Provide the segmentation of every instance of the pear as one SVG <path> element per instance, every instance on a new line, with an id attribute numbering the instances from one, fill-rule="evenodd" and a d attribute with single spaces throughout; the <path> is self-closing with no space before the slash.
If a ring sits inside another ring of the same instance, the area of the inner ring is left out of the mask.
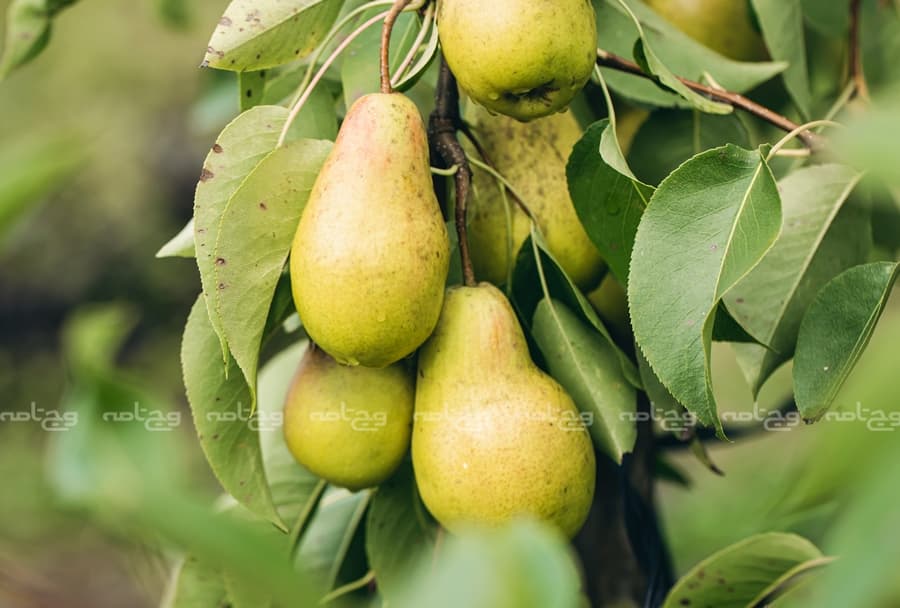
<path id="1" fill-rule="evenodd" d="M 496 167 L 510 182 L 532 211 L 553 255 L 576 284 L 583 289 L 594 288 L 602 275 L 604 262 L 582 226 L 570 198 L 566 173 L 566 163 L 574 145 L 582 137 L 582 131 L 574 116 L 569 112 L 525 123 L 502 116 L 491 116 L 476 107 L 467 113 L 477 138 Z M 507 240 L 508 230 L 506 208 L 496 179 L 488 173 L 475 168 L 473 175 L 473 193 L 469 203 L 469 240 L 473 264 L 478 278 L 497 284 L 505 283 L 511 263 L 530 231 L 530 220 L 508 195 L 511 214 L 511 242 Z"/>
<path id="2" fill-rule="evenodd" d="M 490 110 L 524 121 L 551 114 L 565 108 L 588 80 L 596 60 L 597 35 L 594 11 L 589 0 L 494 0 L 490 2 L 479 0 L 438 0 L 438 31 L 444 56 L 462 89 L 474 100 Z"/>
<path id="3" fill-rule="evenodd" d="M 571 538 L 583 524 L 589 511 L 595 486 L 595 456 L 589 436 L 571 398 L 558 383 L 537 368 L 530 358 L 523 332 L 506 297 L 494 286 L 484 282 L 476 286 L 449 289 L 436 331 L 420 350 L 412 442 L 413 467 L 422 500 L 434 517 L 452 531 L 469 524 L 497 525 L 522 515 L 543 519 Z"/>
<path id="4" fill-rule="evenodd" d="M 440 313 L 449 262 L 449 239 L 432 186 L 425 129 L 415 104 L 401 94 L 378 94 L 362 96 L 348 111 L 333 148 L 317 178 L 297 228 L 290 257 L 290 270 L 295 306 L 310 337 L 338 361 L 345 364 L 384 367 L 412 353 L 431 334 Z"/>
<path id="5" fill-rule="evenodd" d="M 341 365 L 321 350 L 311 346 L 305 354 L 293 380 L 285 403 L 283 428 L 286 444 L 296 460 L 314 474 L 336 485 L 355 490 L 375 486 L 387 479 L 396 469 L 409 447 L 414 398 L 414 381 L 409 371 L 401 362 L 381 369 Z"/>
<path id="6" fill-rule="evenodd" d="M 745 0 L 644 0 L 648 5 L 664 18 L 696 41 L 727 57 L 740 61 L 761 61 L 767 58 L 766 48 L 756 27 L 749 2 Z"/>

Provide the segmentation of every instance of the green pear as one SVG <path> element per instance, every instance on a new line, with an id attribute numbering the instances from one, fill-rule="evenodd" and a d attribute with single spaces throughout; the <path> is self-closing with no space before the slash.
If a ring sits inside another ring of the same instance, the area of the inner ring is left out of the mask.
<path id="1" fill-rule="evenodd" d="M 566 173 L 566 163 L 574 145 L 582 137 L 582 131 L 573 115 L 569 112 L 525 123 L 502 116 L 490 116 L 483 110 L 474 107 L 467 115 L 471 120 L 477 138 L 500 173 L 506 177 L 531 210 L 553 255 L 576 284 L 585 289 L 593 288 L 602 275 L 604 262 L 582 226 L 570 198 Z M 478 278 L 497 284 L 505 283 L 511 263 L 530 232 L 530 220 L 508 195 L 511 217 L 508 225 L 506 209 L 497 179 L 476 167 L 473 171 L 473 194 L 469 200 L 469 240 L 473 264 Z"/>
<path id="2" fill-rule="evenodd" d="M 452 532 L 469 523 L 497 525 L 524 514 L 546 520 L 571 538 L 580 529 L 589 512 L 595 485 L 595 457 L 592 444 L 575 404 L 561 386 L 532 363 L 521 327 L 506 297 L 494 286 L 482 282 L 478 286 L 449 289 L 436 331 L 420 350 L 412 443 L 413 468 L 422 500 L 434 517 Z"/>
<path id="3" fill-rule="evenodd" d="M 767 58 L 766 48 L 760 35 L 754 25 L 749 0 L 644 0 L 648 5 L 664 18 L 696 41 L 727 57 L 741 61 L 761 61 Z"/>
<path id="4" fill-rule="evenodd" d="M 563 110 L 587 82 L 596 60 L 597 35 L 595 17 L 591 2 L 587 0 L 494 0 L 490 3 L 479 0 L 438 0 L 438 31 L 444 56 L 462 89 L 474 100 L 490 110 L 525 121 Z"/>
<path id="5" fill-rule="evenodd" d="M 284 409 L 283 430 L 286 444 L 297 461 L 311 472 L 333 484 L 355 490 L 375 486 L 387 479 L 396 469 L 409 447 L 414 398 L 414 383 L 410 371 L 401 363 L 378 369 L 360 366 L 352 367 L 342 365 L 315 346 L 310 346 L 303 358 L 289 390 Z"/>
<path id="6" fill-rule="evenodd" d="M 299 222 L 290 257 L 290 271 L 295 304 L 306 331 L 317 344 L 342 364 L 384 367 L 412 353 L 431 334 L 440 313 L 449 262 L 449 242 L 446 228 L 432 187 L 426 132 L 417 108 L 406 96 L 395 94 L 370 94 L 359 99 L 348 112 L 333 148 L 317 178 Z"/>

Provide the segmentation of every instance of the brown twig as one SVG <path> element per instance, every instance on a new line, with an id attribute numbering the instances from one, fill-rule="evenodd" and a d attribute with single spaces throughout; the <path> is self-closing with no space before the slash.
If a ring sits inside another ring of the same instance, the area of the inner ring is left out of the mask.
<path id="1" fill-rule="evenodd" d="M 462 122 L 459 111 L 459 93 L 455 78 L 442 56 L 436 91 L 435 110 L 430 114 L 428 132 L 432 145 L 448 168 L 454 166 L 458 167 L 454 177 L 456 197 L 455 212 L 455 224 L 458 236 L 464 283 L 468 286 L 474 286 L 476 282 L 470 255 L 467 232 L 467 203 L 471 182 L 471 169 L 463 149 L 457 137 L 457 130 L 461 128 Z"/>
<path id="2" fill-rule="evenodd" d="M 797 130 L 801 126 L 782 115 L 781 115 L 739 94 L 709 86 L 680 77 L 677 79 L 689 88 L 712 99 L 746 111 L 775 126 L 787 132 Z M 597 65 L 605 67 L 655 81 L 655 76 L 646 73 L 635 63 L 602 49 L 597 49 Z M 810 131 L 804 131 L 797 136 L 807 148 L 818 150 L 824 147 L 824 140 L 818 135 Z"/>
<path id="3" fill-rule="evenodd" d="M 850 5 L 849 51 L 850 75 L 855 87 L 855 95 L 864 100 L 868 100 L 869 96 L 869 90 L 865 76 L 862 56 L 860 34 L 862 0 L 851 0 Z"/>
<path id="4" fill-rule="evenodd" d="M 392 31 L 395 23 L 400 14 L 412 0 L 396 0 L 385 18 L 382 30 L 381 43 L 380 67 L 381 73 L 381 92 L 388 94 L 393 92 L 390 80 L 389 50 Z"/>

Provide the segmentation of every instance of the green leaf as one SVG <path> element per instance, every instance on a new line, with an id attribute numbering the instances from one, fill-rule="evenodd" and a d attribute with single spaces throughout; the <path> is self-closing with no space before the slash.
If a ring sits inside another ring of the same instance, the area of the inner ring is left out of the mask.
<path id="1" fill-rule="evenodd" d="M 781 63 L 745 63 L 733 61 L 719 55 L 693 40 L 662 18 L 641 2 L 628 2 L 629 6 L 641 22 L 646 40 L 658 56 L 664 57 L 669 70 L 680 76 L 697 80 L 707 72 L 725 89 L 737 92 L 745 92 L 770 79 L 785 69 L 786 65 Z M 632 20 L 617 1 L 595 2 L 598 30 L 598 39 L 602 48 L 621 56 L 631 56 L 635 45 L 635 33 Z M 689 107 L 688 103 L 678 96 L 661 89 L 652 82 L 640 77 L 603 68 L 603 76 L 613 90 L 629 100 L 660 107 Z"/>
<path id="2" fill-rule="evenodd" d="M 228 597 L 222 573 L 216 568 L 202 562 L 196 556 L 188 555 L 177 566 L 164 599 L 161 604 L 165 608 L 217 608 L 227 603 Z"/>
<path id="3" fill-rule="evenodd" d="M 736 115 L 726 116 L 710 115 L 695 111 L 661 110 L 652 113 L 637 131 L 629 152 L 628 159 L 636 174 L 648 184 L 658 184 L 685 161 L 706 150 L 729 144 L 745 147 L 750 147 L 750 139 L 746 129 Z"/>
<path id="4" fill-rule="evenodd" d="M 250 411 L 250 391 L 235 362 L 231 360 L 225 368 L 222 362 L 219 342 L 208 316 L 202 296 L 192 307 L 184 332 L 181 355 L 185 386 L 199 440 L 205 456 L 222 487 L 250 511 L 284 528 L 283 523 L 276 510 L 264 471 L 258 434 L 251 425 Z"/>
<path id="5" fill-rule="evenodd" d="M 701 423 L 722 432 L 711 384 L 710 365 L 710 347 L 717 307 L 723 296 L 755 266 L 772 245 L 781 228 L 781 207 L 775 180 L 760 151 L 749 151 L 729 145 L 695 156 L 670 175 L 655 192 L 638 228 L 632 259 L 628 290 L 632 324 L 637 342 L 658 377 L 675 398 L 697 417 Z"/>
<path id="6" fill-rule="evenodd" d="M 773 247 L 757 266 L 730 291 L 725 300 L 738 322 L 771 348 L 754 345 L 735 346 L 739 361 L 755 396 L 769 376 L 793 354 L 801 319 L 809 304 L 823 285 L 843 271 L 866 260 L 871 246 L 868 211 L 864 206 L 846 202 L 862 176 L 848 167 L 837 165 L 818 165 L 799 169 L 779 182 L 784 217 L 782 231 Z"/>
<path id="7" fill-rule="evenodd" d="M 616 353 L 624 377 L 635 387 L 640 387 L 639 376 L 633 362 L 616 345 L 605 326 L 590 303 L 569 278 L 550 252 L 540 233 L 532 232 L 532 236 L 526 239 L 519 252 L 514 269 L 510 291 L 512 300 L 520 316 L 526 323 L 533 318 L 538 304 L 545 296 L 541 287 L 542 281 L 537 262 L 535 246 L 540 255 L 541 269 L 546 280 L 550 295 L 564 303 L 590 326 L 594 328 Z"/>
<path id="8" fill-rule="evenodd" d="M 338 122 L 335 104 L 335 99 L 330 88 L 323 83 L 319 83 L 307 99 L 291 127 L 291 136 L 298 139 L 320 139 L 333 141 L 336 137 L 338 129 Z M 299 79 L 281 84 L 275 79 L 268 86 L 264 95 L 263 103 L 270 104 L 287 104 L 295 89 L 299 83 Z M 288 88 L 287 84 L 293 85 Z"/>
<path id="9" fill-rule="evenodd" d="M 214 251 L 213 282 L 217 288 L 206 297 L 218 315 L 225 340 L 232 355 L 243 372 L 251 391 L 253 408 L 256 402 L 256 380 L 261 342 L 272 298 L 289 253 L 297 224 L 319 171 L 331 147 L 331 142 L 316 140 L 298 140 L 275 149 L 261 160 L 232 195 L 221 215 Z"/>
<path id="10" fill-rule="evenodd" d="M 771 56 L 774 60 L 786 62 L 787 66 L 782 76 L 786 88 L 803 119 L 808 119 L 811 113 L 812 98 L 807 63 L 802 0 L 751 0 L 753 8 L 758 19 L 764 40 Z"/>
<path id="11" fill-rule="evenodd" d="M 284 64 L 305 57 L 319 45 L 335 21 L 343 4 L 343 0 L 232 0 L 211 36 L 203 64 L 215 68 L 240 72 L 266 69 Z"/>
<path id="12" fill-rule="evenodd" d="M 315 493 L 319 479 L 300 465 L 292 455 L 286 445 L 283 433 L 283 409 L 290 384 L 299 366 L 300 361 L 308 345 L 308 341 L 301 341 L 273 357 L 262 369 L 259 376 L 259 387 L 257 417 L 259 428 L 259 438 L 265 472 L 275 505 L 284 521 L 292 525 L 308 505 Z"/>
<path id="13" fill-rule="evenodd" d="M 12 71 L 30 61 L 43 51 L 50 39 L 52 22 L 55 15 L 68 6 L 74 4 L 76 0 L 12 0 L 7 9 L 5 42 L 0 64 L 0 81 Z"/>
<path id="14" fill-rule="evenodd" d="M 246 177 L 266 155 L 274 149 L 288 112 L 285 108 L 273 106 L 258 106 L 238 116 L 222 131 L 205 160 L 194 197 L 194 237 L 198 267 L 211 324 L 220 341 L 223 358 L 227 357 L 227 348 L 221 321 L 215 306 L 214 296 L 217 289 L 215 278 L 215 249 L 218 239 L 220 222 L 229 200 Z"/>
<path id="15" fill-rule="evenodd" d="M 380 486 L 373 498 L 366 521 L 366 552 L 370 566 L 375 573 L 379 592 L 386 605 L 393 604 L 401 595 L 417 564 L 429 562 L 434 549 L 438 527 L 426 510 L 419 497 L 411 467 L 405 465 L 389 480 Z"/>
<path id="16" fill-rule="evenodd" d="M 752 608 L 779 591 L 787 583 L 806 571 L 825 565 L 828 561 L 812 543 L 798 535 L 781 533 L 767 533 L 750 537 L 718 552 L 699 563 L 677 582 L 666 598 L 662 608 L 682 608 L 686 606 L 714 606 L 718 608 Z"/>
<path id="17" fill-rule="evenodd" d="M 572 397 L 580 411 L 590 416 L 588 427 L 596 447 L 620 465 L 625 453 L 632 451 L 636 437 L 636 389 L 624 378 L 615 348 L 607 342 L 591 327 L 582 322 L 561 302 L 545 298 L 537 305 L 532 326 L 532 333 L 544 357 L 550 372 Z"/>
<path id="18" fill-rule="evenodd" d="M 242 71 L 238 73 L 238 81 L 239 103 L 241 113 L 262 103 L 267 76 L 267 70 L 259 70 L 257 71 Z"/>
<path id="19" fill-rule="evenodd" d="M 192 258 L 196 257 L 194 242 L 194 221 L 192 217 L 179 233 L 162 246 L 155 256 L 156 258 L 177 257 Z"/>
<path id="20" fill-rule="evenodd" d="M 846 36 L 850 12 L 849 8 L 850 0 L 832 0 L 826 3 L 819 0 L 801 0 L 804 17 L 809 24 L 826 36 L 834 38 Z"/>
<path id="21" fill-rule="evenodd" d="M 568 545 L 559 534 L 535 522 L 519 520 L 499 529 L 473 529 L 447 537 L 435 563 L 422 562 L 418 573 L 401 599 L 391 606 L 398 608 L 457 608 L 463 606 L 467 608 L 577 608 L 584 605 L 579 592 L 580 584 L 578 571 Z"/>
<path id="22" fill-rule="evenodd" d="M 628 268 L 635 235 L 640 218 L 653 192 L 652 188 L 615 169 L 604 160 L 601 151 L 601 143 L 607 133 L 611 133 L 608 120 L 604 119 L 590 126 L 580 141 L 575 144 L 566 168 L 570 194 L 576 211 L 588 235 L 615 275 L 623 285 L 627 284 Z"/>
<path id="23" fill-rule="evenodd" d="M 900 263 L 877 262 L 852 268 L 837 276 L 820 290 L 806 312 L 800 325 L 793 371 L 794 389 L 798 410 L 806 420 L 815 420 L 821 417 L 831 405 L 839 389 L 843 385 L 866 346 L 883 311 L 900 270 Z"/>
<path id="24" fill-rule="evenodd" d="M 900 157 L 896 143 L 900 139 L 900 114 L 896 110 L 900 98 L 899 94 L 882 100 L 860 116 L 849 121 L 846 128 L 835 132 L 833 148 L 840 156 L 855 167 L 866 170 L 893 186 L 900 186 L 900 172 L 896 171 Z"/>

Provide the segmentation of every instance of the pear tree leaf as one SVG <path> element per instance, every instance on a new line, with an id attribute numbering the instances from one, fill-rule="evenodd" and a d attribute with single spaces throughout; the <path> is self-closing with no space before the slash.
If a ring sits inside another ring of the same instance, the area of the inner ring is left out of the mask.
<path id="1" fill-rule="evenodd" d="M 216 311 L 229 350 L 243 372 L 251 391 L 252 402 L 255 408 L 256 386 L 260 346 L 272 298 L 289 253 L 296 227 L 318 173 L 333 144 L 326 141 L 301 139 L 277 148 L 261 159 L 232 195 L 221 215 L 214 251 L 213 282 L 217 288 L 206 298 Z"/>
<path id="2" fill-rule="evenodd" d="M 184 331 L 181 356 L 185 387 L 201 447 L 212 470 L 224 489 L 251 512 L 284 528 L 274 504 L 263 465 L 258 433 L 251 424 L 250 410 L 250 390 L 236 363 L 232 359 L 225 368 L 222 363 L 219 342 L 209 318 L 202 295 L 193 306 Z"/>
<path id="3" fill-rule="evenodd" d="M 192 218 L 182 229 L 182 230 L 161 247 L 154 257 L 158 258 L 175 257 L 192 258 L 196 257 L 194 242 L 194 219 Z"/>
<path id="4" fill-rule="evenodd" d="M 261 70 L 278 66 L 305 57 L 317 47 L 327 34 L 337 18 L 344 0 L 232 0 L 211 36 L 203 62 L 204 66 L 239 72 Z"/>
<path id="5" fill-rule="evenodd" d="M 222 572 L 217 568 L 203 562 L 193 555 L 186 555 L 176 567 L 164 598 L 161 603 L 162 608 L 205 608 L 222 606 L 227 603 L 228 597 Z"/>
<path id="6" fill-rule="evenodd" d="M 732 289 L 725 299 L 730 311 L 736 316 L 738 321 L 767 344 L 770 348 L 753 345 L 737 345 L 735 349 L 754 396 L 758 394 L 765 380 L 793 354 L 802 316 L 820 288 L 844 270 L 866 261 L 872 243 L 868 211 L 864 206 L 847 202 L 862 175 L 843 165 L 817 165 L 798 169 L 779 182 L 784 218 L 782 232 L 772 249 L 752 271 Z"/>
<path id="7" fill-rule="evenodd" d="M 238 73 L 238 81 L 239 103 L 240 111 L 243 112 L 262 103 L 264 94 L 267 77 L 267 70 L 258 70 L 256 71 L 242 71 Z"/>
<path id="8" fill-rule="evenodd" d="M 690 416 L 683 406 L 672 396 L 653 371 L 643 354 L 638 347 L 636 354 L 638 368 L 643 386 L 651 405 L 650 411 L 658 422 L 661 430 L 675 434 L 681 435 L 688 430 L 691 424 Z"/>
<path id="9" fill-rule="evenodd" d="M 658 184 L 686 160 L 706 150 L 728 144 L 750 148 L 750 136 L 737 115 L 724 116 L 706 114 L 696 111 L 670 110 L 660 110 L 652 113 L 640 127 L 635 135 L 627 158 L 635 172 L 645 183 Z"/>
<path id="10" fill-rule="evenodd" d="M 763 605 L 764 600 L 769 601 L 793 579 L 806 572 L 823 566 L 830 562 L 811 542 L 797 535 L 782 533 L 764 533 L 747 538 L 712 555 L 699 563 L 680 579 L 668 594 L 661 608 L 682 608 L 686 606 L 714 606 L 718 608 L 746 608 Z"/>
<path id="11" fill-rule="evenodd" d="M 375 573 L 379 592 L 386 604 L 393 604 L 400 596 L 417 564 L 428 562 L 434 550 L 439 527 L 428 513 L 419 496 L 411 467 L 404 464 L 393 477 L 379 487 L 372 501 L 366 521 L 366 552 L 370 566 Z"/>
<path id="12" fill-rule="evenodd" d="M 771 56 L 775 60 L 788 64 L 782 76 L 787 91 L 805 121 L 811 114 L 812 99 L 807 61 L 802 0 L 751 0 L 753 8 L 758 19 L 763 38 Z"/>
<path id="13" fill-rule="evenodd" d="M 621 366 L 623 376 L 635 387 L 640 387 L 640 380 L 635 365 L 616 344 L 591 304 L 575 285 L 552 255 L 539 232 L 532 231 L 531 235 L 525 240 L 518 254 L 513 273 L 511 288 L 512 299 L 521 318 L 526 320 L 533 320 L 536 308 L 545 295 L 542 290 L 541 274 L 544 275 L 550 295 L 569 306 L 572 311 L 597 332 L 614 350 Z M 537 265 L 537 254 L 540 254 L 540 270 Z"/>
<path id="14" fill-rule="evenodd" d="M 13 70 L 29 62 L 42 52 L 49 42 L 53 19 L 60 11 L 73 4 L 77 0 L 12 0 L 7 7 L 5 40 L 0 65 L 0 80 L 4 79 Z"/>
<path id="15" fill-rule="evenodd" d="M 761 151 L 750 151 L 730 145 L 699 154 L 674 171 L 656 190 L 638 228 L 632 257 L 628 293 L 632 324 L 637 342 L 657 376 L 677 400 L 696 416 L 702 424 L 714 427 L 721 436 L 722 430 L 711 385 L 710 350 L 716 311 L 723 296 L 752 269 L 772 246 L 781 228 L 781 206 L 776 183 Z"/>
<path id="16" fill-rule="evenodd" d="M 577 214 L 588 235 L 616 277 L 623 285 L 627 285 L 628 269 L 635 235 L 640 218 L 653 192 L 652 188 L 614 168 L 604 160 L 601 150 L 601 143 L 610 131 L 608 120 L 604 119 L 590 126 L 582 138 L 575 144 L 566 168 L 570 195 Z"/>
<path id="17" fill-rule="evenodd" d="M 806 22 L 827 37 L 836 38 L 846 36 L 850 12 L 849 8 L 850 0 L 833 0 L 829 2 L 823 2 L 819 0 L 801 0 L 801 5 Z"/>
<path id="18" fill-rule="evenodd" d="M 321 139 L 335 141 L 338 129 L 338 122 L 335 104 L 335 97 L 329 86 L 321 82 L 311 93 L 292 125 L 290 133 L 292 138 Z M 285 90 L 273 79 L 267 87 L 263 99 L 264 104 L 287 104 L 289 96 L 293 94 L 300 80 L 293 81 L 289 89 Z"/>
<path id="19" fill-rule="evenodd" d="M 737 92 L 745 92 L 774 77 L 788 67 L 783 63 L 749 63 L 730 60 L 703 46 L 680 31 L 641 2 L 629 2 L 628 6 L 642 24 L 643 33 L 640 51 L 652 47 L 658 70 L 659 56 L 666 59 L 663 69 L 668 80 L 673 74 L 696 80 L 708 73 L 725 89 Z M 603 49 L 621 56 L 631 56 L 636 46 L 633 20 L 618 2 L 607 0 L 595 3 L 599 42 Z M 601 67 L 605 80 L 613 90 L 631 101 L 661 107 L 691 107 L 691 103 L 677 95 L 660 88 L 653 82 L 640 77 Z"/>
<path id="20" fill-rule="evenodd" d="M 817 420 L 827 411 L 864 350 L 884 309 L 900 270 L 900 264 L 889 262 L 875 262 L 846 270 L 824 286 L 809 306 L 800 324 L 793 370 L 794 391 L 798 409 L 805 420 Z"/>
<path id="21" fill-rule="evenodd" d="M 390 605 L 395 608 L 459 608 L 577 608 L 585 605 L 579 591 L 580 585 L 578 570 L 569 546 L 559 534 L 533 520 L 517 520 L 501 528 L 475 528 L 447 537 L 435 563 L 425 562 L 421 564 L 400 599 Z"/>
<path id="22" fill-rule="evenodd" d="M 561 302 L 545 298 L 537 304 L 532 325 L 532 334 L 541 350 L 550 372 L 572 397 L 579 409 L 591 418 L 588 427 L 595 445 L 617 463 L 621 464 L 623 455 L 632 451 L 636 438 L 636 394 L 634 386 L 625 379 L 614 347 L 593 329 L 577 317 Z"/>
<path id="23" fill-rule="evenodd" d="M 222 323 L 215 306 L 214 296 L 217 289 L 215 257 L 215 250 L 221 218 L 230 199 L 246 177 L 266 155 L 274 149 L 288 113 L 286 108 L 274 106 L 257 106 L 235 118 L 222 132 L 206 157 L 195 193 L 194 204 L 194 240 L 200 277 L 211 324 L 220 341 L 223 358 L 227 358 L 227 350 Z"/>

